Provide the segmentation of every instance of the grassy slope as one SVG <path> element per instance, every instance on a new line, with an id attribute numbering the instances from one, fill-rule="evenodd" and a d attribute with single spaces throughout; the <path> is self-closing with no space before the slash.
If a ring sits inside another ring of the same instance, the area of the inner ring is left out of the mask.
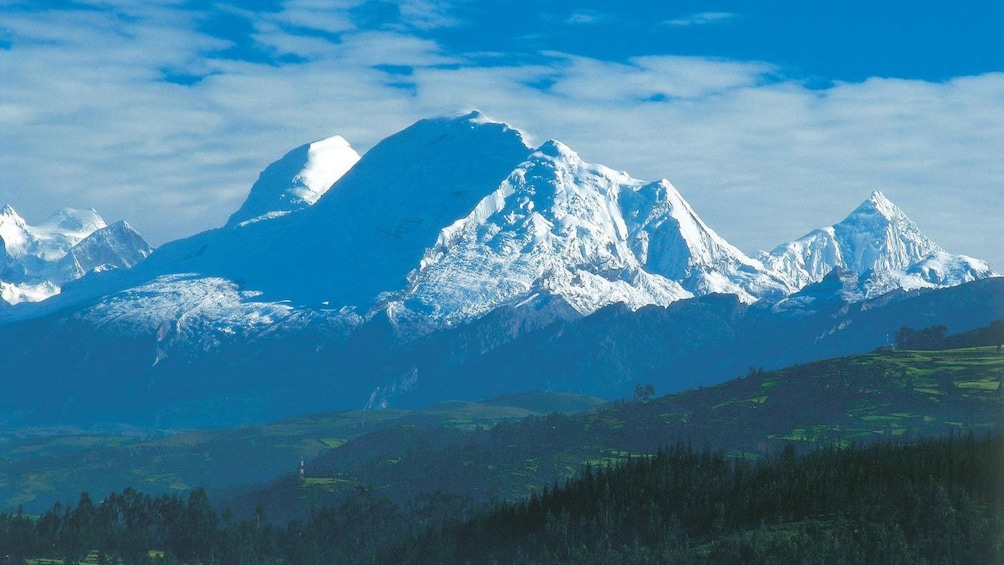
<path id="1" fill-rule="evenodd" d="M 401 426 L 421 428 L 436 427 L 470 430 L 550 411 L 579 411 L 603 402 L 593 397 L 555 393 L 527 393 L 483 402 L 456 402 L 432 406 L 423 410 L 351 411 L 303 416 L 266 425 L 190 432 L 156 438 L 120 433 L 86 433 L 63 430 L 39 430 L 0 435 L 0 509 L 15 510 L 20 504 L 30 511 L 45 511 L 56 501 L 75 501 L 82 490 L 101 496 L 130 486 L 152 494 L 190 489 L 194 487 L 225 488 L 262 482 L 297 471 L 301 455 L 309 460 L 367 434 Z"/>
<path id="2" fill-rule="evenodd" d="M 401 503 L 423 492 L 441 491 L 477 499 L 518 499 L 540 490 L 543 486 L 574 476 L 585 462 L 604 464 L 682 441 L 722 449 L 731 456 L 756 458 L 791 441 L 799 445 L 866 443 L 872 439 L 934 437 L 969 430 L 1004 429 L 1004 395 L 998 390 L 1004 371 L 1004 357 L 991 347 L 942 351 L 885 351 L 758 373 L 723 384 L 640 402 L 621 402 L 572 416 L 552 416 L 502 424 L 491 429 L 465 431 L 432 427 L 395 426 L 358 438 L 315 459 L 308 467 L 308 478 L 302 481 L 291 476 L 232 501 L 239 514 L 263 503 L 276 519 L 303 515 L 308 508 L 332 503 L 349 492 L 365 488 Z"/>

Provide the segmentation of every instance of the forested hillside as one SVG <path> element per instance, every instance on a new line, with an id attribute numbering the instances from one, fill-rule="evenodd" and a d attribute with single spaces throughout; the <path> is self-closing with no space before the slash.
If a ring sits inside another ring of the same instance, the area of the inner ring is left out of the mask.
<path id="1" fill-rule="evenodd" d="M 830 563 L 999 563 L 1004 557 L 1004 496 L 1000 471 L 1004 458 L 1004 435 L 967 435 L 908 443 L 883 442 L 864 448 L 824 448 L 800 456 L 790 447 L 756 461 L 726 458 L 723 453 L 681 444 L 607 468 L 587 466 L 579 478 L 549 488 L 523 502 L 473 508 L 469 501 L 433 494 L 402 507 L 363 489 L 338 506 L 314 511 L 308 519 L 283 526 L 270 524 L 261 508 L 249 519 L 238 522 L 214 512 L 203 491 L 154 499 L 131 490 L 96 501 L 83 494 L 77 506 L 56 507 L 37 519 L 18 514 L 0 515 L 0 549 L 8 562 L 19 563 L 31 556 L 77 561 L 88 555 L 100 562 L 221 563 L 607 563 L 652 561 L 682 563 Z"/>

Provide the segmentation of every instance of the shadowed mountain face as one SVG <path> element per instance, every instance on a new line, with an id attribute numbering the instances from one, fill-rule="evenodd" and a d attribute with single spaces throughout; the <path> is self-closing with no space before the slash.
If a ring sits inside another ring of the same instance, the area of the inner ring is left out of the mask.
<path id="1" fill-rule="evenodd" d="M 0 411 L 5 427 L 126 423 L 143 427 L 209 427 L 265 421 L 309 412 L 370 407 L 417 407 L 444 400 L 485 398 L 497 394 L 533 389 L 569 390 L 612 399 L 632 396 L 635 383 L 652 383 L 660 393 L 717 383 L 746 374 L 749 366 L 771 368 L 870 350 L 890 343 L 901 326 L 921 328 L 940 323 L 954 333 L 986 325 L 1004 316 L 1004 279 L 995 278 L 946 289 L 898 293 L 856 303 L 842 301 L 839 292 L 827 294 L 817 287 L 808 307 L 792 311 L 765 304 L 746 305 L 733 296 L 715 295 L 632 311 L 616 304 L 581 319 L 541 323 L 510 309 L 499 309 L 475 322 L 401 343 L 390 320 L 380 316 L 350 331 L 333 323 L 306 321 L 296 329 L 270 330 L 216 344 L 215 349 L 197 355 L 170 350 L 170 336 L 158 343 L 154 335 L 125 335 L 111 325 L 96 328 L 89 320 L 56 316 L 0 327 L 0 354 L 5 360 Z"/>

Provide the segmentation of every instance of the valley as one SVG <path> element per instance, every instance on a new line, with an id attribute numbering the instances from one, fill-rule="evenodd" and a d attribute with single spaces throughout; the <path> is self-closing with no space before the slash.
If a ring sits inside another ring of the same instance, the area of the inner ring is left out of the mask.
<path id="1" fill-rule="evenodd" d="M 678 393 L 604 403 L 599 398 L 555 392 L 522 393 L 479 402 L 451 402 L 417 410 L 352 411 L 303 416 L 265 425 L 174 433 L 158 439 L 127 433 L 76 433 L 69 430 L 38 430 L 0 436 L 5 456 L 0 463 L 0 492 L 4 508 L 41 512 L 56 501 L 70 501 L 83 489 L 93 494 L 120 490 L 129 486 L 156 494 L 206 488 L 241 517 L 262 504 L 274 518 L 306 517 L 311 508 L 335 504 L 361 487 L 402 504 L 422 493 L 442 492 L 483 502 L 494 499 L 519 500 L 554 482 L 576 477 L 584 464 L 605 465 L 681 442 L 722 451 L 729 458 L 758 459 L 789 444 L 810 448 L 817 445 L 847 446 L 885 439 L 913 439 L 999 431 L 1004 427 L 1004 395 L 1000 391 L 1004 358 L 993 346 L 943 350 L 887 350 L 766 371 L 751 366 L 742 378 Z M 296 477 L 300 457 L 306 458 L 306 481 Z"/>

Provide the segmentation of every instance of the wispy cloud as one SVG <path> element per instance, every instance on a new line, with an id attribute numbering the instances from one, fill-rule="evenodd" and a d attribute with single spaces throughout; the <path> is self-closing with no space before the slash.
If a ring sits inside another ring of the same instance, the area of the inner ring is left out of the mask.
<path id="1" fill-rule="evenodd" d="M 1004 165 L 998 155 L 1004 136 L 1004 75 L 990 74 L 938 82 L 877 79 L 813 90 L 781 76 L 782 70 L 765 63 L 668 56 L 638 57 L 618 63 L 555 52 L 543 53 L 529 66 L 502 58 L 471 60 L 404 29 L 362 30 L 348 15 L 349 2 L 331 13 L 325 3 L 300 0 L 279 11 L 256 16 L 251 37 L 261 50 L 295 57 L 296 64 L 204 56 L 226 46 L 226 41 L 194 26 L 201 14 L 145 3 L 122 9 L 7 12 L 0 24 L 0 37 L 9 37 L 12 48 L 0 51 L 5 86 L 0 91 L 0 203 L 8 201 L 32 221 L 61 206 L 94 206 L 110 220 L 126 218 L 157 243 L 222 224 L 240 204 L 261 169 L 295 145 L 337 133 L 362 150 L 417 119 L 473 106 L 528 131 L 533 137 L 562 139 L 588 160 L 603 163 L 646 179 L 669 178 L 720 233 L 748 251 L 773 245 L 839 219 L 873 189 L 882 189 L 948 250 L 988 258 L 997 269 L 1004 269 L 1004 257 L 995 242 L 1004 240 L 1004 227 L 992 211 L 1004 209 Z M 164 81 L 164 69 L 202 78 L 187 85 Z"/>
<path id="2" fill-rule="evenodd" d="M 681 27 L 707 25 L 724 23 L 738 18 L 738 15 L 730 12 L 700 12 L 673 19 L 665 22 L 668 25 Z"/>
<path id="3" fill-rule="evenodd" d="M 721 93 L 736 88 L 754 85 L 763 80 L 775 68 L 765 64 L 732 62 L 690 57 L 666 56 L 635 57 L 626 63 L 605 62 L 583 57 L 575 57 L 558 53 L 551 53 L 550 67 L 559 71 L 559 79 L 549 90 L 573 100 L 636 101 L 686 99 Z"/>
<path id="4" fill-rule="evenodd" d="M 606 21 L 612 18 L 604 13 L 593 10 L 580 10 L 574 12 L 565 20 L 567 24 L 576 25 L 592 25 Z"/>

